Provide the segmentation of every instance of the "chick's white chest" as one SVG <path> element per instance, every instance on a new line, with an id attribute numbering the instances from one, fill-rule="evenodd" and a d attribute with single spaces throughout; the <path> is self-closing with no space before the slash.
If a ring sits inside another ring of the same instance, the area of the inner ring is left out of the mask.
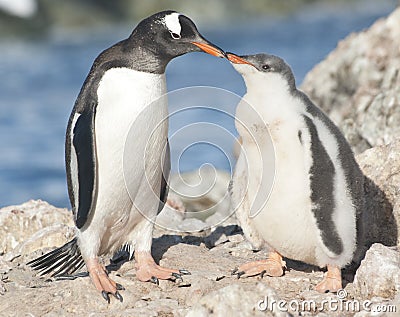
<path id="1" fill-rule="evenodd" d="M 312 218 L 309 179 L 309 172 L 311 161 L 306 156 L 311 154 L 299 139 L 298 134 L 304 127 L 304 121 L 301 115 L 305 110 L 299 100 L 292 97 L 289 93 L 283 94 L 281 90 L 276 93 L 273 89 L 268 91 L 252 89 L 243 98 L 237 109 L 236 118 L 236 126 L 243 141 L 242 153 L 247 159 L 248 169 L 247 200 L 250 210 L 245 210 L 241 212 L 248 212 L 250 227 L 260 235 L 268 245 L 285 255 L 286 254 L 293 258 L 301 257 L 305 254 L 312 254 L 311 246 L 316 238 L 316 234 Z"/>

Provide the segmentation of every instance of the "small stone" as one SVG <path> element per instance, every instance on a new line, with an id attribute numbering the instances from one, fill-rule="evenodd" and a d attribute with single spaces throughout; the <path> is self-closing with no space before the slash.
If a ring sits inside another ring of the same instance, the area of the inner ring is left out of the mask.
<path id="1" fill-rule="evenodd" d="M 243 235 L 239 234 L 235 234 L 237 235 L 233 235 L 228 237 L 229 241 L 235 243 L 239 243 L 243 241 L 244 241 L 244 239 Z"/>
<path id="2" fill-rule="evenodd" d="M 0 277 L 0 295 L 4 295 L 5 294 L 7 290 L 5 286 L 3 281 L 3 277 Z"/>
<path id="3" fill-rule="evenodd" d="M 195 306 L 188 312 L 187 317 L 210 316 L 210 314 L 215 317 L 235 316 L 239 311 L 241 316 L 245 317 L 250 316 L 290 316 L 287 312 L 279 311 L 276 304 L 279 300 L 275 291 L 264 284 L 259 282 L 249 284 L 232 284 L 211 292 L 203 296 Z"/>
<path id="4" fill-rule="evenodd" d="M 242 230 L 240 228 L 237 224 L 225 224 L 227 225 L 222 225 L 213 229 L 211 233 L 204 240 L 204 241 L 208 248 L 212 248 L 221 244 L 234 241 L 240 242 L 244 240 L 241 234 Z M 241 235 L 241 238 L 237 237 Z"/>
<path id="5" fill-rule="evenodd" d="M 357 271 L 354 279 L 354 283 L 360 294 L 363 298 L 381 297 L 384 298 L 394 298 L 400 291 L 400 255 L 399 251 L 385 246 L 381 244 L 373 244 L 367 252 L 365 257 L 362 261 L 360 266 Z"/>
<path id="6" fill-rule="evenodd" d="M 229 241 L 227 236 L 223 233 L 219 235 L 214 235 L 212 234 L 205 238 L 204 240 L 207 247 L 214 247 Z"/>
<path id="7" fill-rule="evenodd" d="M 144 299 L 146 300 L 141 300 L 136 302 L 134 306 L 136 308 L 142 308 L 147 306 L 148 305 L 147 303 L 148 299 Z"/>
<path id="8" fill-rule="evenodd" d="M 0 275 L 2 275 L 8 273 L 12 268 L 12 266 L 6 262 L 8 261 L 6 260 L 2 257 L 0 257 Z"/>
<path id="9" fill-rule="evenodd" d="M 179 223 L 178 228 L 179 231 L 189 233 L 194 232 L 198 232 L 206 229 L 208 226 L 206 223 L 198 219 L 194 218 L 188 218 L 190 219 L 186 219 Z"/>
<path id="10" fill-rule="evenodd" d="M 180 212 L 175 210 L 168 207 L 165 207 L 161 213 L 157 216 L 156 223 L 158 227 L 168 230 L 175 231 L 179 230 L 178 225 L 182 222 L 183 218 Z"/>

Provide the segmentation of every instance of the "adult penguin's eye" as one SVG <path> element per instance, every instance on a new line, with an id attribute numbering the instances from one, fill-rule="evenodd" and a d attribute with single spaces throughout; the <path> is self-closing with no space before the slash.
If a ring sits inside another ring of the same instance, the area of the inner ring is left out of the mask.
<path id="1" fill-rule="evenodd" d="M 270 65 L 266 64 L 262 66 L 262 69 L 267 70 L 269 70 L 271 68 Z"/>
<path id="2" fill-rule="evenodd" d="M 173 32 L 170 32 L 172 38 L 175 39 L 179 39 L 182 37 L 178 34 Z"/>

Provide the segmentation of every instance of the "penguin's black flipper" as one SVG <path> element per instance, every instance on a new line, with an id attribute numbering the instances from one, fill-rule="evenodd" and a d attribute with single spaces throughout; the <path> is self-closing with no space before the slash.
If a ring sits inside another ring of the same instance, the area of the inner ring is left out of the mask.
<path id="1" fill-rule="evenodd" d="M 95 115 L 97 102 L 91 101 L 82 112 L 73 112 L 72 118 L 69 123 L 67 141 L 67 173 L 69 194 L 75 216 L 75 222 L 78 229 L 82 228 L 85 224 L 93 209 L 97 193 L 97 165 L 95 137 Z"/>
<path id="2" fill-rule="evenodd" d="M 158 215 L 162 210 L 167 200 L 169 190 L 169 186 L 168 184 L 171 165 L 170 158 L 170 147 L 169 142 L 167 139 L 164 157 L 162 175 L 160 193 L 160 202 L 158 210 Z"/>
<path id="3" fill-rule="evenodd" d="M 51 276 L 55 277 L 59 277 L 72 274 L 84 266 L 85 264 L 78 246 L 76 237 L 70 241 L 64 245 L 42 256 L 27 263 L 30 266 L 35 270 L 39 271 L 39 275 L 43 275 L 51 273 Z"/>

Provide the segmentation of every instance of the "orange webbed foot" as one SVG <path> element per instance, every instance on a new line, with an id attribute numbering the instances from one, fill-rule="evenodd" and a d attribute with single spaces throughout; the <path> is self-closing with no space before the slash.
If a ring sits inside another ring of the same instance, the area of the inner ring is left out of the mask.
<path id="1" fill-rule="evenodd" d="M 160 279 L 163 280 L 170 280 L 174 281 L 179 279 L 182 280 L 182 275 L 190 275 L 189 271 L 182 269 L 181 270 L 165 268 L 160 266 L 156 264 L 153 258 L 149 252 L 135 252 L 135 256 L 136 262 L 135 266 L 136 268 L 136 274 L 137 278 L 141 281 L 149 281 L 153 283 L 158 284 Z"/>
<path id="2" fill-rule="evenodd" d="M 113 281 L 108 275 L 103 265 L 100 264 L 97 258 L 89 259 L 86 263 L 89 275 L 97 290 L 101 292 L 103 298 L 110 304 L 110 299 L 109 294 L 111 294 L 115 297 L 122 302 L 123 298 L 118 291 L 125 289 L 121 285 Z"/>
<path id="3" fill-rule="evenodd" d="M 262 277 L 265 275 L 276 277 L 282 276 L 284 272 L 283 269 L 287 264 L 282 260 L 282 256 L 278 253 L 274 251 L 268 254 L 267 259 L 245 263 L 237 268 L 232 272 L 232 275 L 236 275 L 238 278 L 243 277 L 247 277 L 259 275 Z"/>
<path id="4" fill-rule="evenodd" d="M 316 290 L 321 293 L 332 292 L 336 292 L 341 289 L 342 289 L 342 284 L 341 271 L 339 267 L 335 266 L 328 265 L 327 268 L 327 272 L 322 281 L 316 285 L 315 290 Z"/>

